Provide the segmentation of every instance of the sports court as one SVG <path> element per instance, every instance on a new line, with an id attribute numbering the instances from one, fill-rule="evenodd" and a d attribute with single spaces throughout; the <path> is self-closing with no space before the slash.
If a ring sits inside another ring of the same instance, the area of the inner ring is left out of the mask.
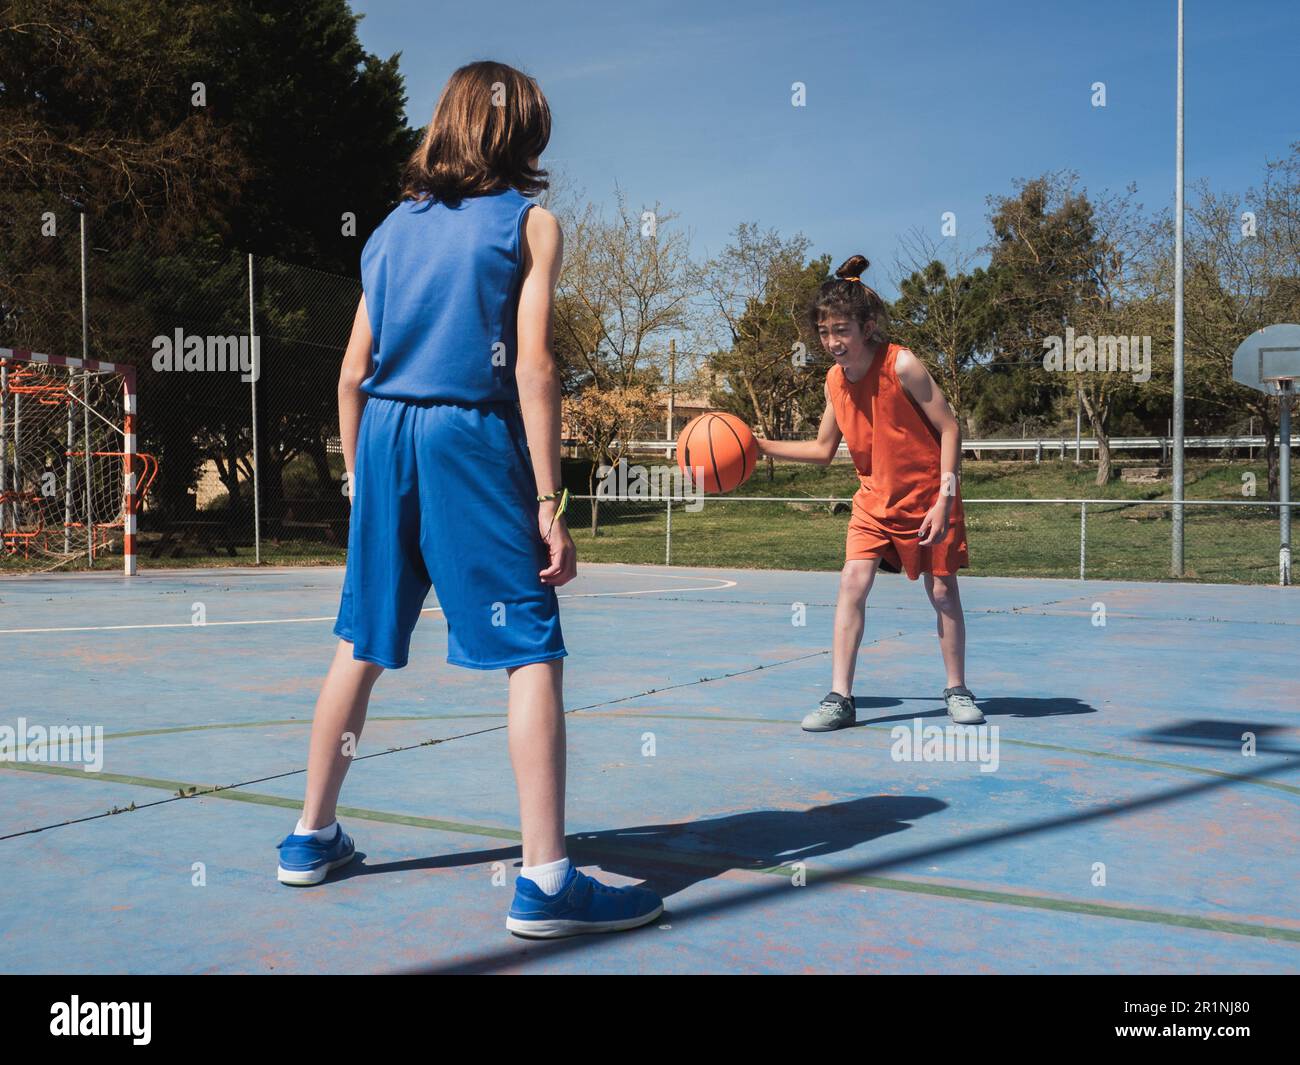
<path id="1" fill-rule="evenodd" d="M 431 595 L 413 643 L 410 667 L 382 677 L 338 810 L 359 857 L 318 887 L 292 890 L 275 882 L 275 848 L 300 810 L 312 707 L 330 656 L 341 568 L 186 570 L 18 577 L 0 581 L 4 723 L 103 726 L 102 770 L 71 762 L 0 762 L 0 968 L 65 973 L 348 972 L 829 973 L 850 972 L 1294 972 L 1300 964 L 1300 775 L 1300 689 L 1294 668 L 1300 617 L 1294 588 L 964 577 L 969 682 L 988 721 L 979 760 L 901 758 L 893 731 L 947 725 L 933 612 L 919 584 L 881 574 L 871 594 L 856 684 L 858 728 L 807 734 L 797 724 L 826 691 L 837 574 L 584 564 L 562 593 L 569 748 L 568 829 L 574 863 L 618 883 L 645 881 L 666 898 L 664 918 L 638 932 L 540 943 L 513 938 L 503 928 L 519 858 L 516 797 L 506 749 L 504 676 L 445 665 L 446 632 Z"/>

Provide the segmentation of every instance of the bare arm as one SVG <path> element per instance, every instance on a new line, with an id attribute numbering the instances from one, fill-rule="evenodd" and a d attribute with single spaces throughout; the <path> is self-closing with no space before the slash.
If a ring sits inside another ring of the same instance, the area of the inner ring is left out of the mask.
<path id="1" fill-rule="evenodd" d="M 829 465 L 834 458 L 843 436 L 836 421 L 833 407 L 827 394 L 827 402 L 820 424 L 817 438 L 812 441 L 783 441 L 759 439 L 758 444 L 760 456 L 825 465 Z"/>
<path id="2" fill-rule="evenodd" d="M 358 431 L 362 412 L 367 398 L 359 385 L 371 374 L 373 339 L 363 294 L 358 305 L 350 338 L 344 354 L 338 385 L 339 420 L 341 443 L 348 479 L 348 498 L 351 500 Z"/>
<path id="3" fill-rule="evenodd" d="M 526 216 L 522 247 L 524 275 L 518 304 L 516 383 L 538 494 L 557 492 L 561 488 L 560 443 L 560 382 L 552 348 L 552 319 L 554 292 L 559 278 L 563 255 L 563 236 L 558 222 L 551 213 L 535 205 Z M 539 503 L 539 530 L 550 551 L 549 565 L 539 574 L 543 582 L 560 586 L 576 575 L 576 550 L 563 518 L 555 518 L 558 502 L 550 500 Z"/>
<path id="4" fill-rule="evenodd" d="M 949 515 L 957 493 L 961 446 L 960 426 L 951 407 L 923 364 L 913 353 L 903 348 L 896 358 L 895 369 L 900 382 L 941 438 L 939 499 L 921 526 L 919 542 L 924 545 L 935 542 L 946 534 Z"/>

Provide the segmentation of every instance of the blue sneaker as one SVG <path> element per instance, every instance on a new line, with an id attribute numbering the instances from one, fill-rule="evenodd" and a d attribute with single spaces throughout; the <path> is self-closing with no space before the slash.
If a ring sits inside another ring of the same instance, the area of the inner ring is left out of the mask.
<path id="1" fill-rule="evenodd" d="M 290 835 L 276 847 L 280 851 L 277 877 L 280 883 L 296 886 L 310 886 L 322 882 L 331 870 L 349 863 L 355 856 L 355 842 L 337 824 L 335 837 L 329 841 L 321 841 L 310 835 Z"/>
<path id="2" fill-rule="evenodd" d="M 531 938 L 556 938 L 581 934 L 620 931 L 644 925 L 659 917 L 664 908 L 659 896 L 646 888 L 634 886 L 620 888 L 604 884 L 582 873 L 572 863 L 567 877 L 558 894 L 549 897 L 532 881 L 521 876 L 517 878 L 515 895 L 506 923 L 507 929 L 516 935 Z"/>

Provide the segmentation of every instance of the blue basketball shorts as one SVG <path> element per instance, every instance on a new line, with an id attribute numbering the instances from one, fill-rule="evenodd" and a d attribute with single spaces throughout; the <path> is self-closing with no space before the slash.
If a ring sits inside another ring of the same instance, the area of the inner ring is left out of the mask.
<path id="1" fill-rule="evenodd" d="M 565 656 L 555 588 L 540 582 L 539 572 L 548 566 L 548 552 L 538 529 L 536 489 L 521 416 L 513 403 L 414 402 L 368 397 L 359 426 L 346 571 L 335 635 L 353 644 L 353 658 L 396 669 L 407 665 L 411 635 L 432 585 L 448 626 L 448 663 L 471 668 L 496 670 Z"/>

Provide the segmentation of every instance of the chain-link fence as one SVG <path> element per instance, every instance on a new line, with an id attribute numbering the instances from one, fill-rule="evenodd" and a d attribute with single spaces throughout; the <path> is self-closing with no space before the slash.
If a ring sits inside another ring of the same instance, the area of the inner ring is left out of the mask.
<path id="1" fill-rule="evenodd" d="M 356 280 L 260 257 L 192 245 L 180 247 L 116 242 L 111 234 L 84 233 L 74 215 L 56 217 L 46 240 L 7 250 L 0 292 L 0 346 L 136 367 L 139 410 L 136 449 L 156 462 L 157 472 L 140 506 L 137 551 L 144 567 L 182 558 L 238 559 L 253 562 L 343 558 L 348 517 L 337 425 L 338 368 L 361 290 Z M 21 542 L 23 513 L 13 506 L 0 515 L 12 543 Z M 29 569 L 10 549 L 0 553 L 0 570 Z M 105 552 L 95 566 L 121 565 Z M 120 411 L 107 416 L 121 425 Z"/>
<path id="2" fill-rule="evenodd" d="M 851 500 L 722 496 L 659 498 L 584 495 L 571 497 L 567 519 L 583 561 L 731 568 L 837 570 L 842 567 Z M 1169 580 L 1170 520 L 1174 504 L 1167 500 L 1061 499 L 997 499 L 963 498 L 972 575 L 1131 580 Z M 1199 500 L 1184 502 L 1186 578 L 1227 583 L 1278 583 L 1280 578 L 1278 510 L 1276 502 Z"/>
<path id="3" fill-rule="evenodd" d="M 141 567 L 169 565 L 175 560 L 288 562 L 344 560 L 349 512 L 338 440 L 336 376 L 361 290 L 356 279 L 204 246 L 164 247 L 81 230 L 79 215 L 61 215 L 47 237 L 7 248 L 0 277 L 0 346 L 135 366 L 139 408 L 136 449 L 157 465 L 139 512 L 137 550 Z M 568 517 L 583 560 L 729 567 L 839 569 L 849 500 L 712 496 L 702 502 L 575 496 Z M 1172 502 L 1160 500 L 965 499 L 973 573 L 1027 576 L 1166 579 Z M 1278 580 L 1277 503 L 1190 501 L 1185 505 L 1187 574 L 1197 580 L 1268 583 Z M 83 495 L 85 431 L 80 446 L 67 445 L 68 412 L 61 408 L 42 462 L 55 481 L 50 497 L 62 501 Z M 0 509 L 0 570 L 29 569 L 31 561 L 18 559 L 33 520 L 18 497 Z M 32 467 L 8 442 L 1 457 L 0 492 L 31 493 L 15 478 Z M 117 567 L 111 540 L 100 553 L 70 550 L 56 563 Z M 65 502 L 42 509 L 47 541 L 57 523 L 77 520 Z M 11 399 L 7 430 L 22 426 L 20 402 L 26 404 L 29 431 L 35 398 Z M 118 510 L 107 500 L 93 508 L 95 521 Z M 109 472 L 103 483 L 115 486 L 121 478 Z"/>

